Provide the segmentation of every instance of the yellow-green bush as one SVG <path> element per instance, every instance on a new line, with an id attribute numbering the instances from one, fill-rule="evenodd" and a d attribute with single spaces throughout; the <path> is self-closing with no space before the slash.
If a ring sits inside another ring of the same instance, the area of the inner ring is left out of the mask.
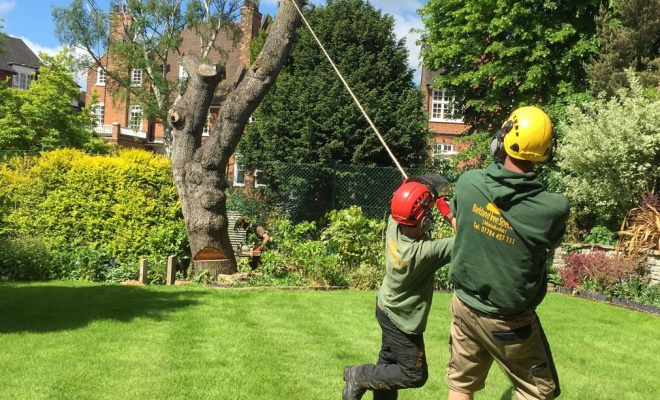
<path id="1" fill-rule="evenodd" d="M 95 252 L 106 270 L 111 266 L 137 271 L 138 259 L 147 257 L 150 261 L 151 279 L 158 281 L 163 279 L 167 255 L 176 255 L 181 259 L 189 258 L 188 244 L 177 192 L 172 177 L 170 159 L 137 149 L 123 149 L 110 156 L 92 156 L 76 150 L 63 149 L 32 156 L 14 158 L 0 167 L 0 235 L 13 238 L 39 237 L 54 251 L 67 253 L 74 262 L 81 263 L 76 258 L 76 254 Z M 111 271 L 81 274 L 77 271 L 72 275 L 91 280 L 109 280 L 108 276 L 116 276 Z"/>

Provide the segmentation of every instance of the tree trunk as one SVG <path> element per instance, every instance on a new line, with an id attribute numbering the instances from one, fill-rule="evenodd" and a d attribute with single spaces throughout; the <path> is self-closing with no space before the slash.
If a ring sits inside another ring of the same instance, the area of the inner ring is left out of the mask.
<path id="1" fill-rule="evenodd" d="M 184 56 L 184 66 L 189 76 L 188 85 L 179 102 L 169 110 L 169 121 L 173 126 L 172 159 L 174 181 L 179 193 L 194 265 L 195 273 L 207 268 L 214 279 L 218 273 L 230 274 L 236 272 L 236 260 L 228 233 L 225 190 L 229 187 L 226 172 L 229 159 L 234 152 L 249 118 L 273 84 L 291 49 L 301 18 L 292 1 L 296 1 L 299 7 L 305 4 L 305 0 L 282 0 L 268 37 L 259 56 L 246 72 L 242 81 L 232 90 L 232 85 L 223 85 L 225 98 L 220 108 L 218 117 L 207 140 L 202 144 L 202 133 L 210 105 L 220 79 L 213 66 L 201 62 L 199 58 L 189 55 Z"/>

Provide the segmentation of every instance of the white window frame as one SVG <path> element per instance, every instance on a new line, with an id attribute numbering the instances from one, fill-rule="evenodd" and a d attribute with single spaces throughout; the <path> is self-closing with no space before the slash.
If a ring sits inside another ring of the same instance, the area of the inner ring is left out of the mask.
<path id="1" fill-rule="evenodd" d="M 102 126 L 104 123 L 105 110 L 105 106 L 104 103 L 94 103 L 90 108 L 92 115 L 94 116 L 94 120 L 96 124 L 96 126 Z"/>
<path id="2" fill-rule="evenodd" d="M 203 130 L 202 135 L 208 137 L 210 134 L 210 116 L 207 115 L 207 116 Z"/>
<path id="3" fill-rule="evenodd" d="M 246 170 L 245 165 L 241 163 L 241 155 L 238 153 L 234 153 L 234 170 L 233 185 L 236 187 L 245 187 L 245 176 Z M 239 177 L 243 181 L 241 182 L 239 181 Z"/>
<path id="4" fill-rule="evenodd" d="M 430 121 L 451 122 L 462 123 L 462 118 L 453 118 L 452 116 L 457 114 L 459 112 L 456 108 L 456 100 L 455 95 L 453 95 L 445 89 L 432 89 L 431 95 L 430 114 Z"/>
<path id="5" fill-rule="evenodd" d="M 179 73 L 178 77 L 180 85 L 183 85 L 187 79 L 188 78 L 188 74 L 183 65 L 181 63 L 179 66 Z"/>
<path id="6" fill-rule="evenodd" d="M 131 74 L 131 86 L 134 87 L 138 87 L 142 86 L 143 80 L 143 73 L 142 69 L 132 69 Z"/>
<path id="7" fill-rule="evenodd" d="M 106 71 L 102 68 L 104 67 L 99 66 L 97 69 L 97 77 L 96 86 L 105 86 L 106 84 L 107 78 Z"/>
<path id="8" fill-rule="evenodd" d="M 142 131 L 143 121 L 143 109 L 141 105 L 130 105 L 129 109 L 128 122 L 128 128 L 136 132 Z M 136 124 L 136 120 L 140 122 Z"/>
<path id="9" fill-rule="evenodd" d="M 455 150 L 455 146 L 453 143 L 437 142 L 432 144 L 432 158 L 440 158 L 448 161 L 452 159 L 449 157 L 458 154 Z"/>
<path id="10" fill-rule="evenodd" d="M 26 90 L 29 88 L 29 84 L 31 81 L 28 74 L 24 73 L 18 73 L 15 75 L 13 75 L 12 80 L 12 87 L 17 89 Z"/>
<path id="11" fill-rule="evenodd" d="M 263 172 L 262 170 L 256 169 L 255 168 L 254 175 L 254 181 L 255 187 L 266 187 L 267 185 L 263 183 L 259 183 L 258 177 L 261 172 Z"/>

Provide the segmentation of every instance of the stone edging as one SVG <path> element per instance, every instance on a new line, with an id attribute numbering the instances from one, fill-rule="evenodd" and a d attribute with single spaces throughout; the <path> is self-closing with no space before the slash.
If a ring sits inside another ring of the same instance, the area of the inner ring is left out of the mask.
<path id="1" fill-rule="evenodd" d="M 620 299 L 616 297 L 608 298 L 605 294 L 601 293 L 581 290 L 576 291 L 567 287 L 561 286 L 555 286 L 554 288 L 556 293 L 565 294 L 586 299 L 593 300 L 610 304 L 617 306 L 648 313 L 660 316 L 660 307 L 653 305 L 640 303 L 635 301 L 624 299 Z"/>

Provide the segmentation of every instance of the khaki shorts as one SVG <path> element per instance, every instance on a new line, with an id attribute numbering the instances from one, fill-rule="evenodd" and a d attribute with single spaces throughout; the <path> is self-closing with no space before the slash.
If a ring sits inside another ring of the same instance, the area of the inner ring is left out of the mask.
<path id="1" fill-rule="evenodd" d="M 532 311 L 518 316 L 506 317 L 495 317 L 467 307 L 454 293 L 451 303 L 452 318 L 451 333 L 449 344 L 450 356 L 447 367 L 446 381 L 450 389 L 462 393 L 473 393 L 484 388 L 487 375 L 495 359 L 509 377 L 515 387 L 517 399 L 553 399 L 559 395 L 559 384 L 555 367 L 549 347 L 536 313 Z"/>

